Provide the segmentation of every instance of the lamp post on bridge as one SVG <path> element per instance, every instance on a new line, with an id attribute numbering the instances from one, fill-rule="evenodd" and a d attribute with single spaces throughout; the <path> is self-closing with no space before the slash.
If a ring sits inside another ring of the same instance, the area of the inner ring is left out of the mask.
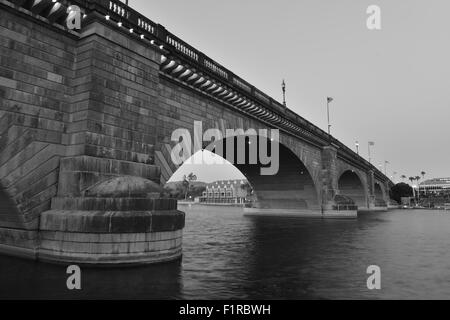
<path id="1" fill-rule="evenodd" d="M 357 153 L 359 156 L 359 146 L 360 146 L 358 141 L 357 140 L 355 144 Z"/>
<path id="2" fill-rule="evenodd" d="M 283 100 L 283 104 L 286 108 L 287 107 L 286 98 L 286 84 L 284 79 L 283 78 L 282 84 Z"/>
<path id="3" fill-rule="evenodd" d="M 368 149 L 369 163 L 371 163 L 371 147 L 374 146 L 375 146 L 375 142 L 369 141 L 368 144 Z"/>

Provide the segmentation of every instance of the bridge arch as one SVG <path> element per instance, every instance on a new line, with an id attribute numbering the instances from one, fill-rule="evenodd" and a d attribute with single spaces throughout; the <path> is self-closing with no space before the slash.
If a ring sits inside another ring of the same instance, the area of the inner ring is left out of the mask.
<path id="1" fill-rule="evenodd" d="M 376 181 L 374 185 L 374 194 L 377 199 L 383 199 L 383 201 L 386 197 L 385 191 L 381 183 L 380 183 Z"/>
<path id="2" fill-rule="evenodd" d="M 338 183 L 339 195 L 348 197 L 352 199 L 359 208 L 368 206 L 367 187 L 364 183 L 365 180 L 360 176 L 357 171 L 351 170 L 346 170 L 339 176 Z"/>
<path id="3" fill-rule="evenodd" d="M 262 209 L 277 209 L 316 210 L 320 209 L 319 197 L 317 189 L 317 184 L 306 164 L 298 158 L 288 147 L 281 143 L 279 145 L 279 170 L 275 175 L 271 176 L 261 175 L 260 173 L 261 165 L 241 165 L 237 164 L 236 166 L 246 177 L 254 189 L 256 195 L 257 201 L 256 207 Z"/>
<path id="4" fill-rule="evenodd" d="M 282 143 L 278 143 L 279 153 L 279 157 L 271 159 L 277 162 L 278 171 L 272 175 L 263 175 L 261 169 L 269 166 L 263 165 L 259 160 L 255 163 L 251 162 L 249 154 L 252 142 L 258 141 L 258 146 L 262 143 L 268 143 L 268 150 L 273 150 L 271 146 L 273 142 L 263 137 L 257 137 L 256 140 L 252 137 L 246 137 L 245 163 L 238 161 L 238 142 L 233 143 L 235 160 L 230 159 L 226 146 L 231 138 L 227 138 L 209 145 L 203 146 L 203 150 L 207 150 L 215 153 L 217 150 L 212 147 L 219 145 L 223 146 L 223 152 L 216 152 L 220 155 L 223 155 L 230 163 L 244 175 L 252 187 L 256 201 L 254 205 L 257 209 L 320 210 L 320 206 L 318 188 L 319 181 L 316 181 L 305 163 L 288 147 Z"/>
<path id="5" fill-rule="evenodd" d="M 379 182 L 375 180 L 374 187 L 375 205 L 379 207 L 383 207 L 387 206 L 388 197 L 385 190 L 384 186 Z"/>

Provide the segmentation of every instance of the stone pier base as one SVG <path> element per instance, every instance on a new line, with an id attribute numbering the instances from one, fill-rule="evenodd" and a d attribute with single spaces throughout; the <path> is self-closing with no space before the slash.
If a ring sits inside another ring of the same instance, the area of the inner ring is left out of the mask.
<path id="1" fill-rule="evenodd" d="M 361 214 L 368 213 L 386 212 L 388 211 L 388 207 L 369 207 L 371 208 L 363 207 L 359 207 L 358 209 L 358 213 L 363 213 Z"/>
<path id="2" fill-rule="evenodd" d="M 125 176 L 111 179 L 93 186 L 81 197 L 64 197 L 52 199 L 52 209 L 40 214 L 39 229 L 35 231 L 29 231 L 0 228 L 0 253 L 36 260 L 54 263 L 102 266 L 116 266 L 150 264 L 173 261 L 182 258 L 182 231 L 185 225 L 185 214 L 177 209 L 177 201 L 173 199 L 162 199 L 159 192 L 160 187 L 153 182 L 142 178 Z"/>
<path id="3" fill-rule="evenodd" d="M 50 262 L 61 263 L 93 264 L 97 266 L 108 265 L 127 265 L 161 263 L 179 259 L 182 254 L 182 229 L 184 225 L 184 214 L 178 211 L 162 212 L 141 212 L 137 213 L 115 212 L 101 212 L 61 211 L 56 210 L 43 213 L 41 220 L 40 243 L 38 254 L 38 260 Z"/>
<path id="4" fill-rule="evenodd" d="M 357 219 L 357 211 L 348 211 L 328 210 L 320 211 L 322 210 L 300 209 L 267 209 L 249 208 L 245 208 L 244 212 L 246 216 L 255 216 L 278 217 L 305 218 L 320 219 Z"/>

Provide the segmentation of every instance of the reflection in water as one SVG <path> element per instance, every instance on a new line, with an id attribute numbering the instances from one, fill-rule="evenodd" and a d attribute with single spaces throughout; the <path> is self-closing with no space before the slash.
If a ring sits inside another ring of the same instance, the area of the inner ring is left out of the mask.
<path id="1" fill-rule="evenodd" d="M 66 272 L 66 266 L 51 265 L 7 257 L 0 257 L 0 299 L 174 299 L 179 298 L 179 293 L 181 289 L 180 280 L 181 267 L 179 263 L 174 263 L 162 265 L 123 269 L 115 268 L 106 269 L 92 268 L 82 268 L 82 291 L 67 291 L 66 283 L 68 276 Z"/>
<path id="2" fill-rule="evenodd" d="M 116 269 L 83 269 L 82 278 L 83 291 L 70 293 L 66 288 L 65 266 L 56 266 L 0 256 L 0 298 L 96 298 L 149 299 L 385 299 L 407 299 L 450 298 L 450 245 L 447 237 L 450 226 L 450 214 L 434 211 L 400 211 L 377 214 L 367 214 L 354 221 L 293 219 L 258 217 L 244 217 L 240 209 L 213 207 L 181 207 L 188 213 L 184 241 L 184 257 L 182 262 L 147 267 Z M 382 291 L 369 291 L 366 286 L 367 275 L 366 270 L 369 265 L 379 265 L 382 272 Z"/>

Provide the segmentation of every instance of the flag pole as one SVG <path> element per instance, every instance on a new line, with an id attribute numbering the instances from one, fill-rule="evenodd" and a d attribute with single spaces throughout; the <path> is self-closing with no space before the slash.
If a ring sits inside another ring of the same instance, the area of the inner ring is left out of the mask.
<path id="1" fill-rule="evenodd" d="M 328 124 L 328 133 L 331 137 L 331 131 L 330 118 L 330 114 L 329 105 L 330 101 L 328 97 L 327 100 L 327 108 Z"/>

